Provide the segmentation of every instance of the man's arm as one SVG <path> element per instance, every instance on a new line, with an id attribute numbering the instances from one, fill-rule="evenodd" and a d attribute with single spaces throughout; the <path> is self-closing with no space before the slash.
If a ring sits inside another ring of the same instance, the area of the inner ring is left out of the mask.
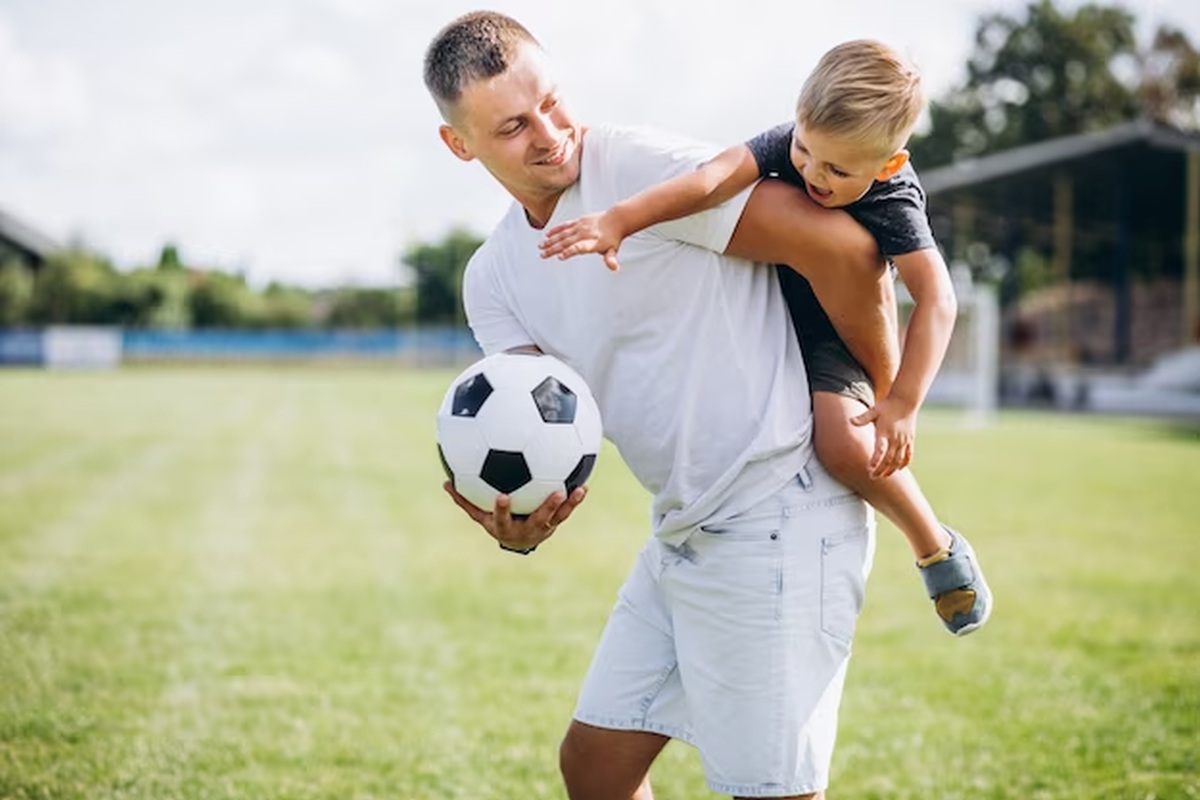
<path id="1" fill-rule="evenodd" d="M 871 377 L 878 398 L 886 396 L 898 371 L 899 355 L 894 287 L 873 237 L 844 211 L 820 208 L 800 190 L 778 180 L 764 180 L 753 189 L 727 247 L 726 254 L 763 262 L 787 264 L 808 279 L 817 297 L 843 341 Z"/>

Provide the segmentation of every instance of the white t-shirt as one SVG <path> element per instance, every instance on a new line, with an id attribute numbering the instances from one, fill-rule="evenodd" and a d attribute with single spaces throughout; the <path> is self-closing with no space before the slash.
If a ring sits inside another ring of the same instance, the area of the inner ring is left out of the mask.
<path id="1" fill-rule="evenodd" d="M 597 254 L 561 261 L 540 259 L 538 246 L 547 228 L 585 214 L 601 211 L 651 185 L 700 165 L 718 150 L 650 131 L 602 127 L 589 129 L 584 140 L 580 179 L 563 194 L 545 230 L 534 229 L 516 202 L 471 260 L 464 276 L 464 303 L 473 334 L 486 354 L 532 344 L 572 365 L 589 382 L 601 412 L 605 437 L 614 443 L 639 482 L 653 495 L 653 532 L 668 542 L 681 543 L 695 526 L 728 518 L 781 488 L 811 457 L 811 409 L 803 362 L 772 267 L 723 255 L 749 195 L 749 190 L 717 208 L 650 228 L 625 240 L 619 250 L 620 272 L 609 272 Z"/>

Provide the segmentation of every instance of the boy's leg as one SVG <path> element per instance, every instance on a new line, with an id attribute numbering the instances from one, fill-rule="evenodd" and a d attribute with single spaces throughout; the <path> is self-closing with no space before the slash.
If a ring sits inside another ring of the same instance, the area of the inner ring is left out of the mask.
<path id="1" fill-rule="evenodd" d="M 950 545 L 950 536 L 940 523 L 909 469 L 901 470 L 883 479 L 871 478 L 869 462 L 874 448 L 874 431 L 870 426 L 854 426 L 850 420 L 865 410 L 859 400 L 827 391 L 813 391 L 814 441 L 817 455 L 823 466 L 838 480 L 859 494 L 896 526 L 906 538 L 917 561 L 929 557 Z"/>
<path id="2" fill-rule="evenodd" d="M 992 595 L 969 543 L 957 533 L 941 525 L 909 469 L 902 470 L 883 479 L 872 478 L 869 465 L 874 443 L 873 427 L 852 425 L 850 419 L 874 403 L 874 393 L 864 372 L 839 340 L 810 341 L 803 349 L 813 396 L 815 449 L 819 460 L 834 477 L 857 492 L 902 531 L 914 554 L 925 586 L 945 627 L 954 635 L 965 635 L 984 625 L 992 609 Z"/>

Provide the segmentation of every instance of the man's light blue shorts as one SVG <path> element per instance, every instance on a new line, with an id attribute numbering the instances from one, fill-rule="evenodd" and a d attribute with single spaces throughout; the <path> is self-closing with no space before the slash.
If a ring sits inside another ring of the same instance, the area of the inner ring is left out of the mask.
<path id="1" fill-rule="evenodd" d="M 620 592 L 582 688 L 574 716 L 578 721 L 603 728 L 655 732 L 693 744 L 700 752 L 709 788 L 720 793 L 754 798 L 819 792 L 827 787 L 844 679 L 874 551 L 875 516 L 864 501 L 827 475 L 814 458 L 804 472 L 778 493 L 729 521 L 696 529 L 680 547 L 652 538 L 645 546 Z"/>

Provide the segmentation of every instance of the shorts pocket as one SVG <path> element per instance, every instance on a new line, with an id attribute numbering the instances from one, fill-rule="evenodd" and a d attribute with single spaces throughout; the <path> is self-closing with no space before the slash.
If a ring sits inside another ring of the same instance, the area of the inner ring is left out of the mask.
<path id="1" fill-rule="evenodd" d="M 822 538 L 821 563 L 821 628 L 826 635 L 848 646 L 852 641 L 858 616 L 863 606 L 870 541 L 869 528 L 855 528 Z"/>

